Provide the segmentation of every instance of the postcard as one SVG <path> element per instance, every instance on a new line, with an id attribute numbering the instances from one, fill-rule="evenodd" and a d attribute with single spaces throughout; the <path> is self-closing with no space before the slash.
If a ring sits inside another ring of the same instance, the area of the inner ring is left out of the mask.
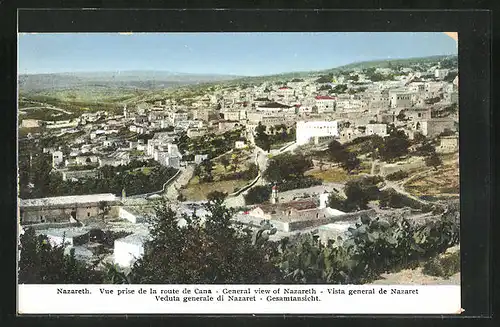
<path id="1" fill-rule="evenodd" d="M 457 33 L 444 32 L 416 32 L 116 33 L 18 33 L 18 145 L 19 211 L 18 314 L 407 314 L 456 314 L 461 312 L 460 286 L 459 83 Z"/>

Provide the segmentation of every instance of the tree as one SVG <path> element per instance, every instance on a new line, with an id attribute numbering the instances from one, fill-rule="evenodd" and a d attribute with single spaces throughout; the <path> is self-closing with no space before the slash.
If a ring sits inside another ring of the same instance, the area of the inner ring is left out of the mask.
<path id="1" fill-rule="evenodd" d="M 426 141 L 426 137 L 421 133 L 420 132 L 416 132 L 413 139 L 415 143 L 424 143 L 422 142 Z"/>
<path id="2" fill-rule="evenodd" d="M 47 237 L 42 235 L 36 237 L 35 230 L 31 228 L 27 228 L 20 238 L 20 248 L 21 254 L 19 264 L 19 284 L 91 284 L 102 283 L 103 277 L 101 273 L 83 262 L 76 260 L 74 249 L 71 249 L 69 254 L 65 254 L 65 247 L 68 245 L 51 245 Z"/>
<path id="3" fill-rule="evenodd" d="M 435 153 L 436 149 L 435 148 L 430 142 L 426 141 L 425 140 L 421 146 L 417 148 L 416 152 L 420 155 L 427 156 L 432 154 Z"/>
<path id="4" fill-rule="evenodd" d="M 324 162 L 323 158 L 320 158 L 319 163 L 318 161 L 318 165 L 320 169 L 320 171 L 323 171 L 323 167 L 325 166 L 325 162 Z"/>
<path id="5" fill-rule="evenodd" d="M 109 209 L 109 204 L 105 201 L 99 201 L 98 205 L 100 212 L 101 210 L 102 219 L 104 219 L 105 215 L 108 213 Z"/>
<path id="6" fill-rule="evenodd" d="M 263 149 L 265 151 L 270 151 L 271 142 L 268 134 L 266 134 L 266 127 L 259 122 L 258 126 L 256 128 L 255 133 L 256 131 L 255 141 L 256 145 Z"/>
<path id="7" fill-rule="evenodd" d="M 200 181 L 205 182 L 209 182 L 213 181 L 213 176 L 212 172 L 214 164 L 213 164 L 212 160 L 208 159 L 204 159 L 200 164 Z"/>
<path id="8" fill-rule="evenodd" d="M 340 85 L 336 85 L 332 90 L 332 92 L 337 94 L 344 93 L 346 92 L 348 88 L 346 84 L 338 84 Z"/>
<path id="9" fill-rule="evenodd" d="M 345 185 L 344 189 L 347 199 L 346 198 L 344 209 L 347 211 L 362 210 L 367 209 L 367 205 L 369 201 L 378 199 L 379 194 L 380 192 L 377 184 L 383 180 L 378 175 L 373 177 L 366 177 L 350 181 Z"/>
<path id="10" fill-rule="evenodd" d="M 231 163 L 233 172 L 235 172 L 237 171 L 241 161 L 241 153 L 233 153 L 231 157 Z"/>
<path id="11" fill-rule="evenodd" d="M 223 165 L 225 170 L 227 171 L 227 168 L 230 164 L 231 163 L 229 158 L 227 156 L 223 156 L 220 160 L 221 164 Z"/>
<path id="12" fill-rule="evenodd" d="M 399 121 L 403 121 L 407 120 L 406 116 L 402 110 L 396 117 L 397 120 Z"/>
<path id="13" fill-rule="evenodd" d="M 145 243 L 144 256 L 135 262 L 130 276 L 133 283 L 146 284 L 256 284 L 266 282 L 280 282 L 280 272 L 271 260 L 275 252 L 268 244 L 261 245 L 253 244 L 250 230 L 233 225 L 231 221 L 234 212 L 224 206 L 220 200 L 207 202 L 206 208 L 208 212 L 204 222 L 194 213 L 190 216 L 184 214 L 185 226 L 179 226 L 177 213 L 169 207 L 165 201 L 156 206 L 156 215 L 150 219 L 151 233 L 151 239 Z"/>
<path id="14" fill-rule="evenodd" d="M 348 79 L 355 82 L 359 81 L 359 75 L 355 74 L 356 75 L 350 75 Z"/>
<path id="15" fill-rule="evenodd" d="M 337 194 L 335 193 L 331 193 L 328 200 L 328 207 L 342 211 L 346 210 L 345 209 L 345 207 L 346 199 L 341 197 Z"/>
<path id="16" fill-rule="evenodd" d="M 339 142 L 336 140 L 332 140 L 328 145 L 328 154 L 331 159 L 337 162 L 343 162 L 347 159 L 348 153 L 344 145 L 343 145 Z"/>
<path id="17" fill-rule="evenodd" d="M 402 131 L 397 130 L 392 132 L 390 135 L 385 138 L 383 146 L 380 148 L 379 153 L 383 160 L 390 161 L 394 159 L 402 156 L 408 154 L 408 150 L 410 143 L 406 134 Z"/>
<path id="18" fill-rule="evenodd" d="M 265 202 L 269 200 L 271 193 L 271 188 L 267 186 L 262 186 L 258 185 L 248 190 L 247 194 L 243 196 L 247 205 L 264 203 Z"/>
<path id="19" fill-rule="evenodd" d="M 292 154 L 286 153 L 275 157 L 270 160 L 267 168 L 264 174 L 264 178 L 269 181 L 276 182 L 281 182 L 295 178 L 302 178 L 305 172 L 313 166 L 311 159 L 307 158 L 300 154 Z"/>
<path id="20" fill-rule="evenodd" d="M 323 75 L 319 77 L 316 81 L 316 83 L 328 83 L 332 82 L 333 76 L 333 74 L 326 74 L 328 75 Z"/>
<path id="21" fill-rule="evenodd" d="M 348 152 L 347 157 L 343 163 L 342 161 L 342 168 L 343 168 L 349 173 L 351 173 L 351 171 L 356 169 L 360 167 L 361 162 L 356 155 L 357 154 L 351 153 L 349 153 Z"/>
<path id="22" fill-rule="evenodd" d="M 434 152 L 424 160 L 427 166 L 432 167 L 436 170 L 442 165 L 442 161 L 440 157 L 437 155 L 438 154 Z"/>
<path id="23" fill-rule="evenodd" d="M 216 191 L 212 191 L 207 194 L 207 200 L 209 201 L 213 201 L 224 200 L 227 196 L 228 194 L 224 192 Z"/>

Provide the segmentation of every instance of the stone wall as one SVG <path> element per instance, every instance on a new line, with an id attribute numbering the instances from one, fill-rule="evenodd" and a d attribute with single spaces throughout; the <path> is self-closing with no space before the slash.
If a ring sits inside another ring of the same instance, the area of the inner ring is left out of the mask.
<path id="1" fill-rule="evenodd" d="M 59 207 L 53 208 L 47 207 L 21 208 L 21 224 L 30 223 L 52 223 L 69 222 L 74 210 L 74 206 L 67 206 L 63 207 Z M 76 207 L 76 220 L 84 220 L 88 218 L 99 216 L 102 212 L 98 204 L 90 204 L 85 207 Z M 118 215 L 118 206 L 110 206 L 108 214 L 114 216 Z"/>
<path id="2" fill-rule="evenodd" d="M 425 162 L 423 158 L 419 158 L 417 159 L 412 159 L 415 161 L 411 162 L 402 164 L 391 164 L 379 165 L 377 171 L 379 171 L 379 175 L 384 176 L 385 176 L 398 171 L 406 171 L 426 167 Z"/>
<path id="3" fill-rule="evenodd" d="M 291 231 L 320 226 L 340 221 L 351 221 L 356 222 L 361 216 L 366 215 L 370 217 L 376 217 L 376 211 L 372 209 L 368 210 L 364 210 L 356 212 L 348 213 L 342 215 L 330 217 L 326 217 L 315 219 L 306 220 L 291 222 L 289 224 L 289 230 Z"/>

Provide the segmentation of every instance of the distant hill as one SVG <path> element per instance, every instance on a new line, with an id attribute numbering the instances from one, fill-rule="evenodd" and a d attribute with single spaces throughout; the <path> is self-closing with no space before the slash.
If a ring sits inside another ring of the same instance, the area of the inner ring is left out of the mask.
<path id="1" fill-rule="evenodd" d="M 457 55 L 436 55 L 438 56 L 421 57 L 411 58 L 395 59 L 377 60 L 371 61 L 357 62 L 335 68 L 335 69 L 324 71 L 329 72 L 335 70 L 361 69 L 372 68 L 386 68 L 392 65 L 396 65 L 407 66 L 423 63 L 436 62 L 441 61 L 447 59 L 458 59 Z"/>
<path id="2" fill-rule="evenodd" d="M 45 74 L 25 74 L 19 75 L 19 89 L 23 92 L 32 92 L 61 89 L 90 88 L 112 88 L 135 89 L 146 89 L 165 88 L 173 86 L 181 85 L 232 80 L 242 76 L 193 74 L 157 71 L 123 71 L 121 72 L 103 72 L 69 73 Z"/>
<path id="3" fill-rule="evenodd" d="M 335 73 L 348 70 L 372 68 L 386 68 L 392 65 L 410 66 L 415 64 L 441 61 L 447 59 L 457 60 L 458 59 L 457 55 L 438 55 L 434 56 L 409 58 L 395 59 L 375 60 L 371 61 L 357 62 L 329 69 L 314 71 L 301 71 L 270 75 L 265 76 L 245 77 L 235 80 L 227 81 L 227 83 L 239 82 L 246 83 L 256 83 L 268 81 L 276 81 L 313 76 L 317 76 L 325 74 Z"/>

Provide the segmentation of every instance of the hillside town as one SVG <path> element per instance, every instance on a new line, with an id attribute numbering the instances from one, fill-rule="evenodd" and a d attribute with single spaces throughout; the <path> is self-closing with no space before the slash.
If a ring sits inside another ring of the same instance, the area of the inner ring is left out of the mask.
<path id="1" fill-rule="evenodd" d="M 20 143 L 20 184 L 19 217 L 22 232 L 28 225 L 55 244 L 69 243 L 67 251 L 74 248 L 77 258 L 90 262 L 96 259 L 128 269 L 144 254 L 144 244 L 149 238 L 148 217 L 154 215 L 156 202 L 165 201 L 177 212 L 180 226 L 186 223 L 186 216 L 197 215 L 203 220 L 209 213 L 204 204 L 214 197 L 222 197 L 225 206 L 234 210 L 231 222 L 258 231 L 266 224 L 272 227 L 269 239 L 278 240 L 298 234 L 313 233 L 325 244 L 344 235 L 363 217 L 406 217 L 418 221 L 433 220 L 448 212 L 448 206 L 458 202 L 458 70 L 453 60 L 448 60 L 373 68 L 361 68 L 297 77 L 276 81 L 206 84 L 186 96 L 155 98 L 133 104 L 119 104 L 119 112 L 104 111 L 84 112 L 72 119 L 58 120 L 64 113 L 54 109 L 51 120 L 23 119 L 23 113 L 19 115 Z M 352 195 L 347 186 L 353 180 L 369 180 L 385 198 L 370 198 L 354 209 L 347 205 Z M 29 171 L 34 164 L 45 166 L 45 180 Z M 31 107 L 51 107 L 45 103 L 33 101 Z M 403 204 L 395 204 L 395 196 L 401 196 Z M 42 192 L 40 182 L 47 186 Z"/>

